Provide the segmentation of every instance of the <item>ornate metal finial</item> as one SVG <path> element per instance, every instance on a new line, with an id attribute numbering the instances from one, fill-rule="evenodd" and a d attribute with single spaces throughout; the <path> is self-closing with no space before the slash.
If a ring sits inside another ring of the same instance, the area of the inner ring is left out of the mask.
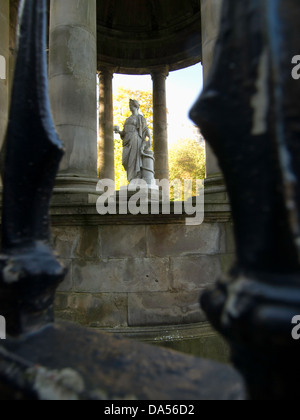
<path id="1" fill-rule="evenodd" d="M 49 206 L 56 175 L 63 152 L 63 147 L 55 131 L 51 116 L 48 94 L 46 55 L 46 0 L 24 0 L 21 5 L 19 44 L 14 80 L 9 121 L 5 143 L 2 153 L 4 164 L 4 180 L 2 229 L 3 237 L 3 254 L 0 260 L 1 269 L 0 286 L 0 299 L 1 315 L 6 317 L 8 334 L 16 335 L 34 330 L 53 320 L 53 300 L 56 287 L 63 278 L 65 271 L 58 262 L 47 242 L 49 238 Z"/>
<path id="2" fill-rule="evenodd" d="M 216 153 L 226 181 L 231 202 L 237 248 L 237 263 L 229 275 L 222 279 L 214 289 L 205 293 L 201 298 L 202 305 L 215 327 L 228 338 L 232 346 L 233 360 L 246 379 L 250 396 L 255 399 L 297 399 L 298 378 L 300 373 L 298 361 L 299 343 L 292 339 L 292 318 L 300 313 L 300 272 L 299 249 L 300 183 L 300 110 L 299 105 L 300 83 L 291 77 L 291 61 L 299 47 L 300 2 L 281 0 L 245 0 L 241 2 L 234 0 L 224 0 L 221 30 L 217 45 L 213 67 L 203 93 L 191 112 L 192 119 L 197 123 Z"/>

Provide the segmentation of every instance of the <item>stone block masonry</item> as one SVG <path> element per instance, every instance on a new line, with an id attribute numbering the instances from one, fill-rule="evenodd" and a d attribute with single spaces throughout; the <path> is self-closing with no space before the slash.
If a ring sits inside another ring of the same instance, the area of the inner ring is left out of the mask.
<path id="1" fill-rule="evenodd" d="M 203 289 L 214 282 L 225 271 L 229 269 L 234 260 L 234 245 L 232 237 L 232 226 L 230 222 L 222 223 L 215 222 L 193 227 L 179 224 L 110 224 L 61 226 L 54 223 L 52 231 L 53 245 L 69 269 L 68 275 L 58 291 L 56 301 L 56 310 L 58 317 L 74 321 L 86 326 L 101 328 L 119 328 L 152 327 L 163 325 L 185 325 L 204 322 L 205 318 L 199 306 L 199 296 Z"/>

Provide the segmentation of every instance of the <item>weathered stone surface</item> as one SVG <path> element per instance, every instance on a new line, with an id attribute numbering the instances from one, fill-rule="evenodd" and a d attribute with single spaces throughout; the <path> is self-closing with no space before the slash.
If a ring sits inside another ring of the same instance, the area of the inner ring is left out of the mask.
<path id="1" fill-rule="evenodd" d="M 78 243 L 74 254 L 76 258 L 96 258 L 100 256 L 101 250 L 101 240 L 99 235 L 99 231 L 98 227 L 91 226 L 87 226 L 82 228 L 80 232 L 79 242 Z"/>
<path id="2" fill-rule="evenodd" d="M 227 272 L 233 263 L 234 254 L 226 252 L 226 243 L 232 244 L 226 235 L 231 233 L 231 226 L 219 223 L 205 224 L 201 226 L 189 227 L 182 225 L 123 225 L 67 227 L 63 226 L 53 228 L 54 243 L 57 251 L 65 257 L 64 261 L 69 267 L 69 273 L 59 290 L 63 292 L 68 292 L 77 299 L 60 300 L 57 310 L 60 317 L 67 320 L 73 320 L 84 325 L 110 328 L 128 326 L 127 315 L 132 325 L 145 326 L 202 322 L 205 318 L 199 308 L 199 294 L 203 288 L 215 282 L 223 272 Z M 115 299 L 119 300 L 119 295 L 123 297 L 120 313 L 115 308 Z M 127 294 L 129 294 L 129 316 L 127 312 Z M 101 309 L 101 300 L 103 300 L 103 308 Z"/>
<path id="3" fill-rule="evenodd" d="M 99 261 L 94 261 L 76 260 L 73 264 L 74 290 L 78 292 L 107 293 L 143 292 L 160 291 L 165 291 L 169 290 L 171 286 L 171 282 L 169 274 L 169 260 L 162 258 L 151 259 L 151 258 L 133 259 L 106 259 Z"/>
<path id="4" fill-rule="evenodd" d="M 128 325 L 127 318 L 127 294 L 95 294 L 79 293 L 68 294 L 58 293 L 56 300 L 56 313 L 58 317 L 62 319 L 80 323 L 82 325 L 93 327 L 125 327 Z"/>
<path id="5" fill-rule="evenodd" d="M 218 224 L 205 224 L 198 226 L 156 225 L 147 227 L 148 256 L 181 256 L 195 254 L 212 254 L 219 253 L 220 249 L 220 228 Z"/>
<path id="6" fill-rule="evenodd" d="M 123 328 L 106 328 L 105 331 L 114 334 L 118 334 L 124 338 L 169 348 L 194 356 L 208 358 L 220 362 L 228 364 L 230 360 L 230 352 L 229 347 L 225 341 L 211 326 L 208 322 L 200 322 L 191 324 L 160 326 L 147 326 Z"/>
<path id="7" fill-rule="evenodd" d="M 194 323 L 207 320 L 204 314 L 200 309 L 199 304 L 199 295 L 201 294 L 196 292 L 192 293 L 183 292 L 179 293 L 161 293 L 145 293 L 129 294 L 128 299 L 128 320 L 129 326 L 141 326 L 170 325 Z"/>
<path id="8" fill-rule="evenodd" d="M 64 64 L 66 68 L 60 68 L 53 72 L 51 85 L 52 101 L 53 111 L 55 106 L 59 108 L 55 111 L 56 119 L 56 123 L 58 127 L 71 126 L 78 128 L 75 123 L 81 121 L 82 125 L 78 127 L 87 129 L 85 133 L 89 134 L 89 131 L 95 132 L 95 126 L 94 121 L 95 117 L 94 102 L 90 103 L 89 100 L 94 91 L 94 87 L 90 80 L 92 76 L 91 69 L 87 69 L 89 77 L 85 78 L 84 70 L 76 68 L 80 62 L 79 56 L 82 52 L 83 44 L 87 44 L 91 43 L 91 39 L 87 37 L 80 40 L 80 36 L 86 33 L 80 29 L 71 30 L 80 32 L 71 40 L 68 33 L 65 33 L 65 27 L 61 31 L 56 34 L 55 39 L 54 51 L 58 60 L 59 68 Z M 74 63 L 66 62 L 62 57 L 68 54 L 70 46 L 75 49 L 77 42 L 78 51 L 74 52 Z M 60 95 L 64 90 L 73 94 L 66 97 Z M 84 161 L 85 157 L 81 155 L 76 157 L 80 162 Z M 76 103 L 79 97 L 81 98 L 81 104 Z M 87 149 L 88 156 L 90 158 L 91 150 Z M 61 45 L 63 39 L 65 39 L 65 45 Z M 76 131 L 70 131 L 70 134 L 76 133 Z M 64 135 L 68 132 L 63 131 Z M 55 83 L 52 82 L 54 77 Z M 80 132 L 81 136 L 84 131 Z M 71 90 L 75 88 L 75 92 Z M 94 83 L 97 83 L 95 78 Z M 59 73 L 61 71 L 66 73 Z"/>
<path id="9" fill-rule="evenodd" d="M 62 255 L 69 268 L 69 274 L 59 290 L 75 294 L 77 301 L 73 299 L 61 303 L 59 311 L 61 317 L 88 325 L 92 324 L 98 327 L 115 327 L 127 324 L 124 305 L 120 314 L 109 310 L 109 300 L 113 302 L 121 294 L 130 293 L 129 318 L 133 325 L 154 325 L 190 323 L 201 321 L 205 319 L 200 311 L 198 302 L 200 290 L 212 283 L 231 267 L 234 254 L 226 254 L 226 235 L 230 228 L 221 224 L 203 224 L 202 226 L 190 227 L 183 225 L 133 225 L 69 227 L 64 226 L 53 228 L 54 243 L 57 251 Z M 84 303 L 87 314 L 77 309 L 79 300 Z M 100 314 L 101 298 L 105 307 Z M 146 257 L 146 253 L 153 255 L 152 258 Z M 95 314 L 94 321 L 90 314 Z M 94 301 L 92 295 L 97 296 Z M 99 311 L 96 309 L 99 302 Z M 99 255 L 105 257 L 100 259 Z"/>
<path id="10" fill-rule="evenodd" d="M 226 252 L 229 253 L 235 253 L 236 251 L 236 247 L 234 233 L 234 227 L 233 223 L 228 223 L 223 227 L 225 228 L 226 246 Z"/>
<path id="11" fill-rule="evenodd" d="M 198 291 L 215 282 L 222 273 L 221 264 L 221 256 L 190 256 L 192 257 L 171 258 L 171 272 L 173 277 L 172 288 L 178 291 Z"/>
<path id="12" fill-rule="evenodd" d="M 52 241 L 57 253 L 64 258 L 96 258 L 100 256 L 101 250 L 101 244 L 98 227 L 94 226 L 79 227 L 67 226 L 60 227 L 52 227 Z"/>
<path id="13" fill-rule="evenodd" d="M 206 322 L 186 325 L 180 325 L 164 327 L 148 327 L 148 334 L 157 334 L 152 342 L 155 344 L 195 356 L 201 357 L 223 363 L 230 364 L 230 350 L 228 345 L 221 335 L 220 335 Z M 135 330 L 144 329 L 146 328 L 137 328 Z"/>
<path id="14" fill-rule="evenodd" d="M 0 147 L 2 147 L 3 142 L 6 130 L 7 123 L 8 119 L 8 90 L 9 82 L 8 77 L 9 77 L 8 73 L 9 65 L 8 67 L 9 53 L 9 2 L 5 1 L 0 3 L 0 37 L 1 41 L 0 46 L 0 96 L 1 100 L 0 113 Z"/>
<path id="15" fill-rule="evenodd" d="M 56 294 L 54 304 L 55 310 L 56 312 L 63 311 L 68 309 L 68 299 L 70 295 L 69 293 L 59 292 L 59 290 Z"/>
<path id="16" fill-rule="evenodd" d="M 72 266 L 72 261 L 73 260 L 69 259 L 60 258 L 59 260 L 62 265 L 67 268 L 67 273 L 65 277 L 63 282 L 61 283 L 57 289 L 58 292 L 64 292 L 71 291 L 73 287 L 73 283 Z"/>
<path id="17" fill-rule="evenodd" d="M 205 196 L 205 203 L 217 203 L 228 202 L 228 200 L 226 192 L 217 193 L 215 192 L 213 193 L 206 193 Z"/>
<path id="18" fill-rule="evenodd" d="M 102 256 L 105 258 L 121 258 L 128 257 L 137 258 L 146 257 L 146 229 L 144 225 L 140 226 L 105 226 L 101 227 L 100 232 L 102 243 Z"/>
<path id="19" fill-rule="evenodd" d="M 57 130 L 66 147 L 66 152 L 60 168 L 62 174 L 73 176 L 85 176 L 91 178 L 96 178 L 97 170 L 97 121 L 95 109 L 96 105 L 96 75 L 97 71 L 96 58 L 96 1 L 90 0 L 77 2 L 66 0 L 64 2 L 53 0 L 50 7 L 50 32 L 49 41 L 50 45 L 49 64 L 49 86 L 52 111 Z"/>
<path id="20" fill-rule="evenodd" d="M 55 188 L 54 193 L 52 197 L 51 204 L 57 207 L 62 205 L 62 208 L 67 208 L 64 206 L 74 206 L 79 214 L 82 210 L 83 206 L 87 205 L 92 204 L 96 207 L 96 203 L 99 196 L 95 193 L 96 189 L 95 190 L 96 181 L 85 178 L 88 182 L 89 189 L 87 189 L 87 182 L 80 186 L 80 181 L 84 178 L 74 177 L 72 180 L 72 189 L 67 190 L 63 190 L 60 188 Z M 56 183 L 57 187 L 60 187 L 62 183 L 68 182 L 67 189 L 70 185 L 70 177 L 62 177 L 56 178 Z M 85 191 L 82 190 L 85 189 Z"/>
<path id="21" fill-rule="evenodd" d="M 0 385 L 9 383 L 18 388 L 18 398 L 27 398 L 46 399 L 51 397 L 53 388 L 56 392 L 56 399 L 63 399 L 67 391 L 74 399 L 141 400 L 239 400 L 246 397 L 242 379 L 231 367 L 185 355 L 176 352 L 123 339 L 119 337 L 88 330 L 69 323 L 59 323 L 44 329 L 41 333 L 27 336 L 20 340 L 5 340 L 0 350 L 5 350 L 5 358 L 1 357 Z M 78 390 L 73 382 L 67 388 L 63 381 L 58 382 L 57 375 L 67 368 L 74 373 L 83 386 Z M 48 374 L 48 387 L 37 387 L 36 377 L 40 373 Z"/>
<path id="22" fill-rule="evenodd" d="M 64 160 L 62 162 L 60 172 L 64 176 L 70 175 L 72 170 L 77 176 L 90 178 L 94 178 L 96 187 L 96 169 L 95 171 L 96 160 L 94 154 L 97 156 L 97 150 L 95 142 L 95 138 L 98 132 L 88 127 L 77 127 L 69 125 L 61 125 L 59 128 L 59 136 L 64 139 L 65 143 L 70 145 L 70 149 L 66 148 Z M 80 101 L 81 97 L 79 96 L 75 101 Z M 60 90 L 58 91 L 62 91 L 63 82 Z M 84 198 L 80 198 L 82 203 Z M 74 177 L 74 181 L 76 182 L 76 177 Z M 54 108 L 55 104 L 51 106 Z"/>
<path id="23" fill-rule="evenodd" d="M 76 247 L 77 247 L 79 242 L 81 230 L 79 227 L 66 226 L 62 227 L 52 227 L 52 242 L 56 252 L 58 253 L 60 257 L 65 258 L 70 258 L 74 257 Z"/>
<path id="24" fill-rule="evenodd" d="M 51 12 L 54 17 L 55 27 L 60 27 L 66 25 L 74 25 L 76 29 L 76 27 L 80 27 L 86 30 L 96 36 L 95 19 L 95 15 L 93 5 L 94 0 L 91 1 L 89 0 L 89 5 L 85 2 L 79 1 L 76 6 L 69 2 L 63 2 L 55 1 Z"/>
<path id="25" fill-rule="evenodd" d="M 227 274 L 234 265 L 234 264 L 236 261 L 236 254 L 224 254 L 220 256 L 221 265 L 223 274 Z"/>

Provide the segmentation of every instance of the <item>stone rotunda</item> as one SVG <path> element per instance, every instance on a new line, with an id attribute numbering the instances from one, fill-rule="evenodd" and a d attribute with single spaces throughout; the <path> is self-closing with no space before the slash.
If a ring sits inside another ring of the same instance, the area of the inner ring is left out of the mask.
<path id="1" fill-rule="evenodd" d="M 222 342 L 210 328 L 199 306 L 199 295 L 204 288 L 230 267 L 234 257 L 234 250 L 230 207 L 220 171 L 212 151 L 207 147 L 205 202 L 205 219 L 203 225 L 186 227 L 184 218 L 175 214 L 144 216 L 119 215 L 101 216 L 96 212 L 97 158 L 97 142 L 100 146 L 100 178 L 114 179 L 113 93 L 112 86 L 114 73 L 137 75 L 151 74 L 153 83 L 154 148 L 156 178 L 169 179 L 168 156 L 166 82 L 169 73 L 202 62 L 205 79 L 211 65 L 219 24 L 221 0 L 49 0 L 49 86 L 52 111 L 57 130 L 65 146 L 66 151 L 58 176 L 51 209 L 52 217 L 53 242 L 57 251 L 69 269 L 66 279 L 57 293 L 56 306 L 57 316 L 95 328 L 104 329 L 142 340 L 163 344 L 199 355 L 225 359 L 226 350 Z M 0 79 L 0 141 L 3 142 L 7 120 L 16 46 L 15 40 L 18 0 L 0 2 L 0 55 L 6 63 L 6 77 Z M 97 99 L 97 74 L 99 79 L 100 93 Z M 98 131 L 97 100 L 100 111 Z"/>

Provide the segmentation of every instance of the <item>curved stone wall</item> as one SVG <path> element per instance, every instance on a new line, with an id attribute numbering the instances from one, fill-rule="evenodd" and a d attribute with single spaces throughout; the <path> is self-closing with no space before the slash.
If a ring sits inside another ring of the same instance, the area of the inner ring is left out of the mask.
<path id="1" fill-rule="evenodd" d="M 163 219 L 167 216 L 152 216 L 152 220 L 146 220 L 144 216 L 136 217 L 134 221 L 127 216 L 98 216 L 93 205 L 84 205 L 78 215 L 78 208 L 63 208 L 58 206 L 53 208 L 53 242 L 56 250 L 69 268 L 69 273 L 58 291 L 56 301 L 56 312 L 58 317 L 76 322 L 89 327 L 119 331 L 125 334 L 131 334 L 141 329 L 145 331 L 158 327 L 163 335 L 168 328 L 178 326 L 183 329 L 205 323 L 206 319 L 199 306 L 199 297 L 202 290 L 214 282 L 221 274 L 229 269 L 235 257 L 231 222 L 229 214 L 223 211 L 223 219 L 219 221 L 212 216 L 199 226 L 187 226 L 179 219 Z M 179 339 L 176 335 L 168 343 Z"/>

